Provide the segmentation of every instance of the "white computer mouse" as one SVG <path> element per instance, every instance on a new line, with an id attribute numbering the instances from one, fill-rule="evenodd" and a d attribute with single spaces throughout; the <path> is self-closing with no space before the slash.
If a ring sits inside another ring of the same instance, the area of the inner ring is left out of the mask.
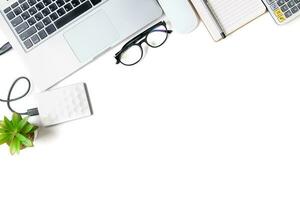
<path id="1" fill-rule="evenodd" d="M 198 16 L 195 12 L 191 4 L 188 0 L 158 0 L 159 3 L 164 11 L 165 14 L 167 18 L 171 23 L 173 27 L 174 31 L 181 33 L 189 33 L 196 29 L 198 25 L 199 21 L 199 17 Z"/>

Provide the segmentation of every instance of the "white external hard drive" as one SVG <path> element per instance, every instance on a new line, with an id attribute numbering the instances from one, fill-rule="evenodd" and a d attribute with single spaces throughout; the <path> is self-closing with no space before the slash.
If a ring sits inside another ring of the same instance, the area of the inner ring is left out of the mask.
<path id="1" fill-rule="evenodd" d="M 87 90 L 86 84 L 82 83 L 69 86 L 44 92 L 36 95 L 36 99 L 38 104 L 38 109 L 41 122 L 43 126 L 49 126 L 59 124 L 65 122 L 90 116 L 92 115 L 92 111 L 90 102 Z"/>

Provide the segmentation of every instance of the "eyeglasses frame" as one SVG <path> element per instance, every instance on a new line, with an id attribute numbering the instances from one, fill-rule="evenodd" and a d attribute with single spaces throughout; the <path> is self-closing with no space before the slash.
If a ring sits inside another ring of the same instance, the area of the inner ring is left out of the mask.
<path id="1" fill-rule="evenodd" d="M 128 66 L 132 66 L 140 62 L 142 59 L 144 55 L 144 51 L 142 47 L 142 44 L 145 43 L 152 48 L 156 48 L 160 47 L 167 41 L 169 34 L 170 34 L 174 31 L 168 29 L 165 21 L 162 21 L 158 23 L 149 28 L 145 31 L 135 37 L 129 41 L 122 47 L 120 51 L 115 54 L 115 59 L 117 60 L 116 64 L 122 63 L 123 65 Z M 140 48 L 141 52 L 141 56 L 139 60 L 134 63 L 130 64 L 128 64 L 121 62 L 121 55 L 130 48 L 134 46 L 138 46 Z M 152 33 L 155 28 L 159 27 L 160 26 L 164 26 L 166 31 L 163 30 L 163 32 L 166 32 L 166 37 L 164 41 L 158 46 L 154 46 L 149 44 L 147 40 L 150 33 Z"/>

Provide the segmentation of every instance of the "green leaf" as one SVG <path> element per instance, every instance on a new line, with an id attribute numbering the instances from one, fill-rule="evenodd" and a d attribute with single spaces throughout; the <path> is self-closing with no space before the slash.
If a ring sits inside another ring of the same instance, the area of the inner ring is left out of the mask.
<path id="1" fill-rule="evenodd" d="M 3 134 L 8 132 L 7 129 L 1 128 L 0 126 L 0 134 Z"/>
<path id="2" fill-rule="evenodd" d="M 6 129 L 10 131 L 14 131 L 14 129 L 13 125 L 10 120 L 9 121 L 7 117 L 4 117 L 4 122 L 3 120 Z"/>
<path id="3" fill-rule="evenodd" d="M 12 120 L 13 127 L 14 125 L 16 127 L 18 124 L 22 119 L 21 115 L 16 113 L 13 113 Z"/>
<path id="4" fill-rule="evenodd" d="M 17 126 L 17 130 L 20 131 L 27 125 L 28 121 L 28 117 L 23 118 L 20 122 L 19 122 Z"/>
<path id="5" fill-rule="evenodd" d="M 0 121 L 0 133 L 4 133 L 9 132 L 8 128 L 5 126 L 4 121 Z"/>
<path id="6" fill-rule="evenodd" d="M 28 147 L 32 147 L 33 145 L 32 141 L 24 136 L 18 133 L 16 136 L 21 143 L 25 146 Z"/>
<path id="7" fill-rule="evenodd" d="M 25 135 L 29 133 L 33 133 L 34 131 L 38 129 L 38 127 L 29 123 L 27 123 L 23 129 L 22 128 L 21 133 Z"/>
<path id="8" fill-rule="evenodd" d="M 13 156 L 15 153 L 19 153 L 20 152 L 21 144 L 19 139 L 15 137 L 12 141 L 10 145 L 10 152 Z"/>
<path id="9" fill-rule="evenodd" d="M 32 132 L 36 131 L 39 127 L 38 126 L 34 126 L 31 131 Z"/>
<path id="10" fill-rule="evenodd" d="M 32 132 L 32 130 L 34 127 L 32 124 L 28 123 L 27 123 L 23 129 L 22 128 L 21 133 L 26 134 Z"/>
<path id="11" fill-rule="evenodd" d="M 0 145 L 1 145 L 9 141 L 10 139 L 11 134 L 6 133 L 4 134 L 0 134 Z"/>

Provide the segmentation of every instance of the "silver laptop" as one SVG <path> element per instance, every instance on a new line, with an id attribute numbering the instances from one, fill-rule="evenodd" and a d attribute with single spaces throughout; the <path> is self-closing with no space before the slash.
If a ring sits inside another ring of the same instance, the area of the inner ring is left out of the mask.
<path id="1" fill-rule="evenodd" d="M 49 88 L 90 62 L 95 58 L 109 49 L 161 17 L 162 11 L 156 0 L 0 0 L 0 28 L 4 30 L 8 37 L 11 44 L 23 57 L 28 67 L 35 85 L 40 89 L 44 90 Z"/>

